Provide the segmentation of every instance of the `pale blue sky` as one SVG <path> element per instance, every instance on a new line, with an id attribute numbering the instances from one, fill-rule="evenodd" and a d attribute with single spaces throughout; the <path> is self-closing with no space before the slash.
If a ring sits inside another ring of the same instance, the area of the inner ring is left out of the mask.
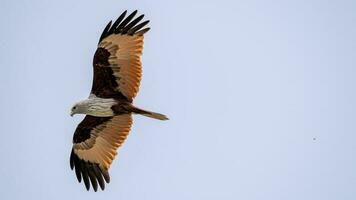
<path id="1" fill-rule="evenodd" d="M 237 200 L 356 200 L 356 68 L 356 1 L 324 1 L 320 0 L 286 1 L 251 0 L 187 1 L 142 0 L 124 1 L 38 1 L 18 1 L 2 0 L 0 8 L 0 46 L 1 136 L 0 199 L 32 200 L 65 199 L 186 200 Z M 125 9 L 132 11 L 137 9 L 151 20 L 151 31 L 146 35 L 143 59 L 143 78 L 140 92 L 135 101 L 136 105 L 167 114 L 171 120 L 165 123 L 135 115 L 132 131 L 119 153 L 110 170 L 112 180 L 104 192 L 86 192 L 83 183 L 79 184 L 69 166 L 69 157 L 73 132 L 82 116 L 70 117 L 69 110 L 73 103 L 88 96 L 92 78 L 92 58 L 100 33 L 109 20 L 114 19 Z"/>

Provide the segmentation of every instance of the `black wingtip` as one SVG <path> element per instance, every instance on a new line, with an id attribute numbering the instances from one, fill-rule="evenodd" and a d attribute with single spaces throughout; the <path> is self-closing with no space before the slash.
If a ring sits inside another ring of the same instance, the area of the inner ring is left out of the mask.
<path id="1" fill-rule="evenodd" d="M 82 174 L 82 178 L 83 178 L 86 189 L 89 191 L 90 187 L 90 184 L 88 172 L 85 165 L 82 165 L 81 170 Z"/>
<path id="2" fill-rule="evenodd" d="M 126 26 L 134 17 L 137 13 L 137 10 L 135 10 L 135 11 L 131 13 L 131 14 L 126 17 L 127 18 L 123 20 L 118 26 L 115 31 L 115 33 L 121 33 L 121 29 L 122 31 Z"/>
<path id="3" fill-rule="evenodd" d="M 146 27 L 148 28 L 145 28 L 135 33 L 137 35 L 143 35 L 150 30 L 150 27 Z"/>
<path id="4" fill-rule="evenodd" d="M 90 180 L 92 186 L 95 192 L 97 191 L 98 187 L 98 185 L 95 173 L 94 174 L 94 169 L 93 164 L 89 164 L 87 168 L 88 168 L 88 173 Z"/>
<path id="5" fill-rule="evenodd" d="M 146 25 L 151 21 L 147 20 L 143 22 L 130 29 L 127 33 L 130 35 L 134 35 L 135 33 Z"/>
<path id="6" fill-rule="evenodd" d="M 144 18 L 144 15 L 143 14 L 141 15 L 132 21 L 122 29 L 121 34 L 125 34 L 130 30 L 140 21 Z"/>
<path id="7" fill-rule="evenodd" d="M 104 29 L 99 40 L 99 43 L 104 39 L 110 35 L 113 34 L 124 34 L 133 35 L 137 33 L 135 32 L 140 33 L 136 35 L 142 35 L 150 29 L 140 29 L 143 28 L 149 22 L 148 20 L 140 24 L 139 23 L 144 17 L 145 15 L 143 14 L 138 17 L 135 20 L 134 18 L 138 12 L 137 10 L 136 10 L 131 13 L 125 18 L 126 14 L 127 14 L 127 10 L 125 10 L 117 19 L 113 24 L 111 20 L 109 23 Z"/>
<path id="8" fill-rule="evenodd" d="M 80 159 L 77 154 L 76 155 L 73 149 L 70 158 L 70 165 L 74 167 L 76 175 L 79 183 L 83 180 L 86 190 L 88 190 L 89 192 L 91 185 L 95 193 L 98 189 L 100 185 L 101 190 L 105 190 L 105 182 L 108 183 L 110 182 L 110 177 L 108 171 L 100 167 L 100 165 L 96 163 L 93 163 Z"/>
<path id="9" fill-rule="evenodd" d="M 107 34 L 109 35 L 113 33 L 114 33 L 118 26 L 122 21 L 125 17 L 127 12 L 127 10 L 125 10 L 117 19 L 113 24 L 110 30 L 109 30 Z"/>
<path id="10" fill-rule="evenodd" d="M 110 183 L 110 176 L 107 170 L 104 170 L 100 168 L 102 174 L 104 178 L 107 183 Z"/>
<path id="11" fill-rule="evenodd" d="M 99 166 L 97 165 L 93 165 L 93 170 L 97 179 L 97 183 L 98 182 L 101 189 L 104 190 L 105 188 L 105 184 L 102 174 L 100 172 Z"/>
<path id="12" fill-rule="evenodd" d="M 108 36 L 108 32 L 111 26 L 112 20 L 106 25 L 106 26 L 103 31 L 99 39 L 99 43 L 106 37 Z"/>
<path id="13" fill-rule="evenodd" d="M 72 171 L 74 167 L 74 161 L 73 152 L 72 150 L 70 157 L 70 167 Z"/>

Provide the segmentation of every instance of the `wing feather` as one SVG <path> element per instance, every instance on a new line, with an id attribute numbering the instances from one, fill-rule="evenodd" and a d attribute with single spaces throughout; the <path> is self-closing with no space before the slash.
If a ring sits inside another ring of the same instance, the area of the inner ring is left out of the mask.
<path id="1" fill-rule="evenodd" d="M 84 120 L 79 125 L 75 132 L 73 140 L 73 147 L 70 159 L 71 170 L 75 169 L 76 176 L 79 182 L 83 179 L 88 191 L 90 188 L 90 183 L 95 191 L 97 191 L 99 185 L 102 190 L 105 187 L 102 180 L 104 178 L 108 184 L 109 176 L 108 171 L 117 154 L 117 150 L 122 144 L 127 137 L 132 124 L 132 119 L 131 114 L 125 114 L 112 117 L 100 117 L 86 116 Z"/>
<path id="2" fill-rule="evenodd" d="M 93 85 L 91 93 L 102 98 L 109 98 L 124 99 L 131 102 L 138 92 L 142 75 L 141 57 L 143 48 L 143 42 L 144 38 L 143 34 L 149 30 L 149 28 L 143 28 L 150 22 L 147 20 L 141 23 L 139 22 L 144 18 L 144 14 L 134 19 L 134 18 L 138 11 L 135 11 L 125 18 L 126 12 L 125 10 L 113 24 L 109 23 L 106 27 L 99 41 L 98 48 L 95 54 L 93 63 L 94 67 L 94 76 Z"/>
<path id="3" fill-rule="evenodd" d="M 113 34 L 117 26 L 121 23 L 125 16 L 127 12 L 126 9 L 118 18 L 114 23 L 111 28 L 108 32 L 108 35 L 112 34 L 112 32 Z M 102 40 L 99 40 L 99 44 L 101 41 Z"/>

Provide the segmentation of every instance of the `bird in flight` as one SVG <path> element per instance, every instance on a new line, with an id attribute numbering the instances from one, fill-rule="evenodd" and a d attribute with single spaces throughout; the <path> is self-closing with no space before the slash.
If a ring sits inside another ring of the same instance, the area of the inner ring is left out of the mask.
<path id="1" fill-rule="evenodd" d="M 160 120 L 165 120 L 169 119 L 165 115 L 141 109 L 133 105 L 133 100 L 138 92 L 142 73 L 140 57 L 142 53 L 144 34 L 151 28 L 145 27 L 150 21 L 141 21 L 145 15 L 141 15 L 136 18 L 137 10 L 126 16 L 127 11 L 124 11 L 113 24 L 111 20 L 103 31 L 101 36 L 94 56 L 93 65 L 94 72 L 91 92 L 88 98 L 77 103 L 71 108 L 71 117 L 75 114 L 85 114 L 86 116 L 76 129 L 73 138 L 73 145 L 70 157 L 70 168 L 75 170 L 76 176 L 79 182 L 83 180 L 87 190 L 89 190 L 91 184 L 94 191 L 97 191 L 99 185 L 103 191 L 106 183 L 110 183 L 110 177 L 108 172 L 109 168 L 117 153 L 117 150 L 125 140 L 130 130 L 132 123 L 132 114 L 138 114 Z"/>

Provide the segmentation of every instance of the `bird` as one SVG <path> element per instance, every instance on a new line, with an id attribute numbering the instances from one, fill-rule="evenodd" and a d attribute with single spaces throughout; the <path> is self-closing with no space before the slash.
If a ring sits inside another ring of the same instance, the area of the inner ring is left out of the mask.
<path id="1" fill-rule="evenodd" d="M 79 123 L 74 133 L 73 140 L 73 144 L 70 156 L 70 168 L 74 170 L 79 183 L 83 180 L 86 190 L 90 191 L 90 185 L 96 193 L 99 185 L 102 191 L 105 189 L 105 184 L 110 183 L 110 176 L 108 171 L 116 155 L 118 149 L 126 139 L 132 126 L 132 114 L 137 114 L 160 120 L 169 120 L 166 116 L 162 114 L 142 109 L 133 105 L 133 100 L 138 92 L 142 75 L 142 69 L 141 58 L 143 47 L 144 34 L 148 32 L 151 28 L 145 26 L 150 22 L 147 20 L 142 22 L 143 14 L 135 18 L 137 10 L 134 11 L 126 17 L 127 9 L 117 19 L 113 24 L 111 20 L 105 27 L 100 37 L 93 59 L 93 79 L 91 91 L 89 97 L 74 104 L 71 108 L 70 115 L 81 114 L 85 115 L 84 119 Z"/>

